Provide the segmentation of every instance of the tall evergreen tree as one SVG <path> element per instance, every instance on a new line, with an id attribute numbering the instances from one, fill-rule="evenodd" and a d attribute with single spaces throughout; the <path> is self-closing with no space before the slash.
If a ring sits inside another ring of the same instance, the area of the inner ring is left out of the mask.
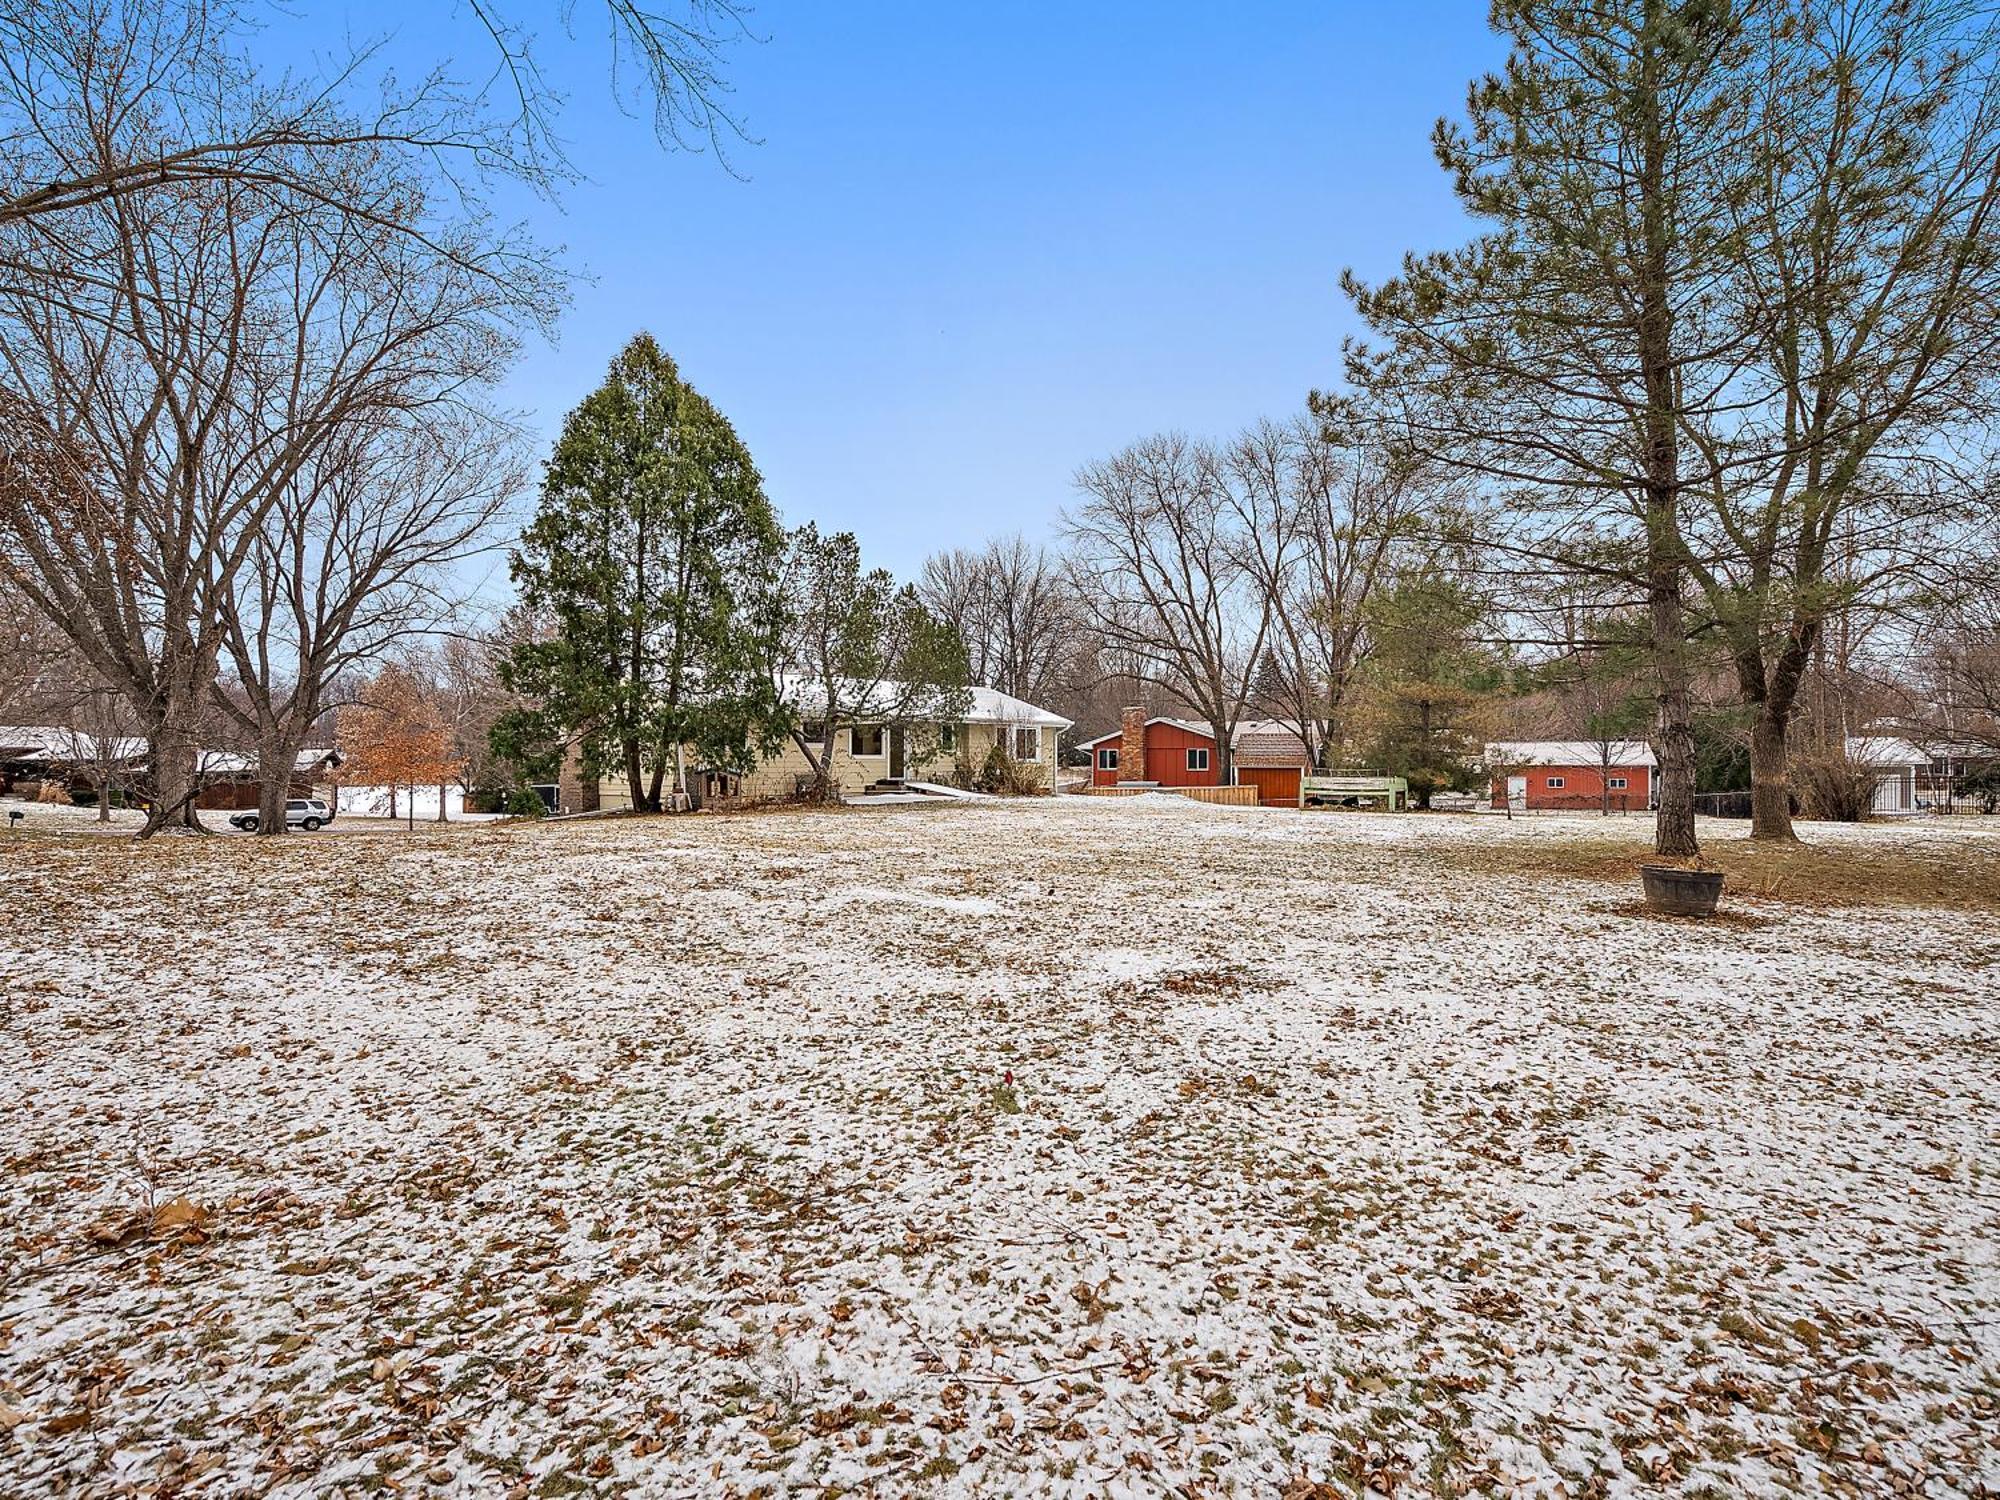
<path id="1" fill-rule="evenodd" d="M 1346 281 L 1379 346 L 1350 345 L 1349 376 L 1398 416 L 1410 447 L 1487 479 L 1517 507 L 1516 544 L 1544 559 L 1612 575 L 1648 610 L 1657 687 L 1656 740 L 1662 772 L 1655 845 L 1663 856 L 1696 856 L 1692 714 L 1682 535 L 1684 436 L 1726 400 L 1728 351 L 1743 335 L 1718 314 L 1721 292 L 1714 275 L 1716 242 L 1735 232 L 1729 202 L 1747 150 L 1736 70 L 1748 44 L 1732 0 L 1494 0 L 1491 21 L 1513 44 L 1503 71 L 1472 86 L 1465 127 L 1439 122 L 1434 149 L 1468 211 L 1488 228 L 1465 249 L 1406 260 L 1402 275 L 1376 288 Z M 1623 547 L 1608 554 L 1597 543 L 1608 533 Z M 1577 537 L 1588 545 L 1588 557 L 1569 557 Z"/>
<path id="2" fill-rule="evenodd" d="M 504 684 L 527 701 L 495 725 L 495 750 L 516 760 L 544 764 L 574 746 L 585 778 L 622 772 L 635 809 L 658 811 L 666 785 L 682 793 L 688 752 L 708 763 L 736 765 L 778 743 L 784 731 L 779 707 L 763 668 L 773 627 L 771 590 L 783 536 L 750 456 L 726 418 L 688 383 L 650 335 L 640 334 L 615 359 L 603 384 L 569 415 L 548 465 L 538 512 L 510 558 L 524 605 L 551 623 L 552 637 L 519 642 L 500 666 Z"/>
<path id="3" fill-rule="evenodd" d="M 1486 611 L 1478 596 L 1433 564 L 1410 568 L 1372 596 L 1366 609 L 1374 653 L 1362 670 L 1362 713 L 1372 732 L 1374 762 L 1388 772 L 1404 776 L 1418 805 L 1427 809 L 1436 790 L 1472 787 L 1494 707 L 1507 687 L 1506 665 L 1480 637 Z"/>

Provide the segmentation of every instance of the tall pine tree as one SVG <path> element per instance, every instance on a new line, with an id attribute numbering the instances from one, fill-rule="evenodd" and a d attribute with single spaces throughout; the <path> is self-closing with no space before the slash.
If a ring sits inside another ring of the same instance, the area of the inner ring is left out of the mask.
<path id="1" fill-rule="evenodd" d="M 1655 846 L 1666 857 L 1696 857 L 1692 711 L 1683 532 L 1687 434 L 1704 430 L 1729 399 L 1730 354 L 1745 336 L 1727 317 L 1716 269 L 1721 242 L 1738 233 L 1732 209 L 1749 155 L 1741 71 L 1750 40 L 1731 0 L 1493 0 L 1492 22 L 1512 43 L 1503 71 L 1473 84 L 1465 126 L 1440 122 L 1434 149 L 1482 233 L 1462 250 L 1407 259 L 1401 276 L 1377 287 L 1346 283 L 1379 342 L 1349 348 L 1349 376 L 1395 416 L 1411 449 L 1487 480 L 1516 507 L 1512 545 L 1559 566 L 1612 574 L 1648 612 L 1656 685 L 1655 737 L 1662 771 Z M 1598 542 L 1617 537 L 1622 553 L 1607 557 Z"/>

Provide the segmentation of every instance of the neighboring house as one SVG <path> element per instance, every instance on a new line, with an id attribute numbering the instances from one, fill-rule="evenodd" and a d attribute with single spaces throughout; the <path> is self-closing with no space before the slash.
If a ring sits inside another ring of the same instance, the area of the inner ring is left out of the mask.
<path id="1" fill-rule="evenodd" d="M 1123 708 L 1121 728 L 1086 743 L 1092 759 L 1091 785 L 1101 787 L 1136 784 L 1166 787 L 1213 787 L 1221 784 L 1221 758 L 1216 752 L 1216 740 L 1206 725 L 1164 716 L 1147 717 L 1142 707 Z"/>
<path id="2" fill-rule="evenodd" d="M 949 780 L 963 767 L 976 775 L 997 743 L 1014 762 L 1037 769 L 1039 783 L 1054 790 L 1059 737 L 1072 721 L 992 688 L 970 688 L 971 703 L 963 719 L 915 734 L 907 728 L 861 717 L 854 725 L 837 730 L 832 765 L 840 795 L 851 798 L 876 785 Z M 730 801 L 755 802 L 791 799 L 810 786 L 814 772 L 807 757 L 789 737 L 776 754 L 741 767 L 688 766 L 688 784 L 699 803 Z M 593 784 L 582 781 L 573 751 L 557 784 L 540 791 L 561 812 L 626 809 L 631 805 L 630 788 L 623 774 L 606 775 Z"/>
<path id="3" fill-rule="evenodd" d="M 1519 810 L 1602 810 L 1607 790 L 1613 811 L 1642 811 L 1652 807 L 1658 760 L 1646 742 L 1545 741 L 1541 742 L 1496 742 L 1486 746 L 1485 761 L 1493 769 L 1491 806 Z"/>
<path id="4" fill-rule="evenodd" d="M 1996 758 L 1991 749 L 1975 744 L 1953 741 L 1918 742 L 1887 733 L 1870 733 L 1845 740 L 1846 759 L 1875 773 L 1872 812 L 1890 813 L 1953 809 L 1960 795 L 1960 784 Z M 1868 726 L 1872 731 L 1886 726 Z"/>
<path id="5" fill-rule="evenodd" d="M 143 739 L 102 737 L 64 726 L 0 726 L 0 793 L 37 797 L 45 784 L 58 783 L 68 793 L 96 791 L 95 778 L 108 774 L 122 784 L 128 782 L 143 767 L 147 746 Z"/>
<path id="6" fill-rule="evenodd" d="M 69 794 L 97 792 L 96 778 L 109 771 L 114 787 L 130 787 L 146 766 L 147 742 L 141 738 L 97 740 L 87 733 L 60 726 L 0 727 L 0 793 L 34 794 L 45 782 L 60 781 Z M 201 751 L 197 763 L 200 788 L 193 805 L 201 810 L 233 810 L 257 807 L 257 758 L 232 751 Z M 342 762 L 337 750 L 309 749 L 299 755 L 289 796 L 306 797 Z"/>
<path id="7" fill-rule="evenodd" d="M 235 752 L 205 751 L 200 754 L 198 774 L 201 785 L 193 805 L 199 810 L 252 810 L 259 806 L 260 783 L 257 757 Z M 299 752 L 287 796 L 293 798 L 312 797 L 345 760 L 336 749 L 312 748 Z"/>
<path id="8" fill-rule="evenodd" d="M 1122 711 L 1121 727 L 1083 745 L 1091 756 L 1091 786 L 1106 787 L 1137 783 L 1168 787 L 1204 787 L 1224 784 L 1215 736 L 1207 724 L 1165 716 L 1148 717 L 1142 708 L 1128 707 Z M 1278 720 L 1242 720 L 1235 729 L 1232 758 L 1236 785 L 1256 786 L 1261 803 L 1298 803 L 1302 778 L 1310 771 L 1311 761 L 1301 736 Z"/>
<path id="9" fill-rule="evenodd" d="M 1919 793 L 1931 791 L 1933 756 L 1928 750 L 1901 738 L 1890 736 L 1850 736 L 1844 741 L 1847 761 L 1868 773 L 1873 781 L 1871 811 L 1877 815 L 1918 812 L 1924 805 Z"/>

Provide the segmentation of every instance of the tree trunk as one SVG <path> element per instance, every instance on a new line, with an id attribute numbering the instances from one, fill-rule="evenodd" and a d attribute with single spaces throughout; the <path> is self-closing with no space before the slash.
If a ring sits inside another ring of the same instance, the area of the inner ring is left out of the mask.
<path id="1" fill-rule="evenodd" d="M 189 703 L 172 693 L 169 701 L 150 730 L 147 764 L 148 800 L 146 821 L 137 837 L 148 838 L 172 825 L 202 829 L 192 805 L 198 792 L 198 751 Z"/>
<path id="2" fill-rule="evenodd" d="M 447 784 L 441 781 L 438 788 L 439 803 L 436 822 L 444 823 L 449 822 L 446 813 L 446 806 Z"/>
<path id="3" fill-rule="evenodd" d="M 1751 839 L 1797 843 L 1790 810 L 1788 743 L 1788 713 L 1769 701 L 1759 704 L 1751 735 L 1752 792 L 1751 797 Z"/>
<path id="4" fill-rule="evenodd" d="M 1688 859 L 1699 858 L 1694 809 L 1695 753 L 1685 634 L 1679 590 L 1679 569 L 1668 565 L 1654 568 L 1649 609 L 1656 658 L 1658 718 L 1653 742 L 1659 764 L 1659 791 L 1655 836 L 1656 853 L 1665 858 Z"/>
<path id="5" fill-rule="evenodd" d="M 1678 405 L 1670 263 L 1673 233 L 1666 210 L 1667 182 L 1665 107 L 1656 82 L 1664 7 L 1650 0 L 1646 8 L 1641 109 L 1645 110 L 1639 184 L 1643 229 L 1638 351 L 1647 404 L 1644 420 L 1644 511 L 1649 624 L 1658 677 L 1656 743 L 1660 780 L 1655 839 L 1656 852 L 1665 859 L 1699 858 L 1694 815 L 1695 757 L 1686 633 L 1681 594 L 1683 572 L 1679 532 Z"/>
<path id="6" fill-rule="evenodd" d="M 298 736 L 278 732 L 258 739 L 258 835 L 275 836 L 288 832 L 285 812 L 299 750 Z"/>
<path id="7" fill-rule="evenodd" d="M 628 784 L 628 795 L 631 806 L 634 810 L 645 810 L 646 796 L 644 775 L 641 763 L 639 743 L 635 737 L 622 740 L 622 756 Z"/>

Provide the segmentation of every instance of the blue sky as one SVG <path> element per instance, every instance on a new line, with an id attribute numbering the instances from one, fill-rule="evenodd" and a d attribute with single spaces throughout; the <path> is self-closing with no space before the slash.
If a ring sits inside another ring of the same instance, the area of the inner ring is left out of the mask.
<path id="1" fill-rule="evenodd" d="M 1477 3 L 983 4 L 763 0 L 752 21 L 766 41 L 738 46 L 729 63 L 739 113 L 760 144 L 736 150 L 737 179 L 706 157 L 661 152 L 647 122 L 612 102 L 587 0 L 571 43 L 550 17 L 541 34 L 544 64 L 571 97 L 562 130 L 590 180 L 534 212 L 534 227 L 586 274 L 554 348 L 533 348 L 503 393 L 550 438 L 626 337 L 648 328 L 738 426 L 786 520 L 857 531 L 867 557 L 907 577 L 929 551 L 1012 531 L 1048 535 L 1079 465 L 1161 428 L 1215 434 L 1299 408 L 1308 389 L 1337 381 L 1339 337 L 1354 326 L 1336 283 L 1343 266 L 1380 277 L 1407 248 L 1454 244 L 1467 230 L 1427 144 L 1433 119 L 1460 111 L 1467 82 L 1502 55 Z M 479 37 L 464 15 L 400 38 L 476 50 Z M 369 0 L 350 14 L 357 32 L 396 24 L 386 2 Z"/>

